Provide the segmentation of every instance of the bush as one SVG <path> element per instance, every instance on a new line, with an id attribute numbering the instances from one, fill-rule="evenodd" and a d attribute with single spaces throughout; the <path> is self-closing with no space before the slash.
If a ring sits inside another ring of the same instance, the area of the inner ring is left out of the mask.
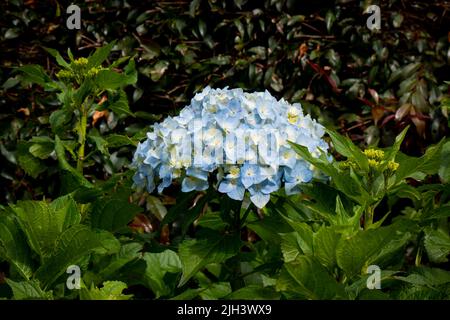
<path id="1" fill-rule="evenodd" d="M 449 224 L 448 115 L 448 40 L 443 27 L 448 24 L 448 16 L 441 14 L 444 4 L 412 0 L 408 8 L 394 0 L 382 4 L 382 31 L 373 33 L 365 27 L 364 2 L 320 1 L 313 7 L 304 6 L 302 1 L 191 1 L 145 3 L 125 1 L 90 2 L 82 5 L 83 30 L 66 32 L 64 11 L 69 2 L 42 5 L 35 2 L 9 1 L 0 5 L 6 19 L 1 26 L 2 82 L 0 148 L 4 164 L 1 170 L 0 241 L 0 297 L 19 299 L 161 299 L 448 299 L 450 287 L 448 257 L 450 250 Z M 261 210 L 249 202 L 220 197 L 212 183 L 207 190 L 180 193 L 180 186 L 174 182 L 162 195 L 133 189 L 131 162 L 137 144 L 145 138 L 149 125 L 177 112 L 207 85 L 269 92 L 292 103 L 301 102 L 304 111 L 328 128 L 326 138 L 333 154 L 312 155 L 304 145 L 292 143 L 298 156 L 330 179 L 301 184 L 299 192 L 289 196 L 279 189 Z M 370 290 L 378 287 L 376 276 L 380 270 L 381 290 Z M 80 270 L 81 278 L 67 276 Z"/>

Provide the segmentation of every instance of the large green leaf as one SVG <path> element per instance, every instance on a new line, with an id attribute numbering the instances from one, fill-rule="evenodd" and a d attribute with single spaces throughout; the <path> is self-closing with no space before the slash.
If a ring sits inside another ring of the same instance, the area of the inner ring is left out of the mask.
<path id="1" fill-rule="evenodd" d="M 333 145 L 337 152 L 346 157 L 355 160 L 362 170 L 368 171 L 368 162 L 367 158 L 359 148 L 353 144 L 353 142 L 347 137 L 341 135 L 331 130 L 327 130 L 327 132 L 330 136 L 332 140 Z"/>
<path id="2" fill-rule="evenodd" d="M 102 199 L 95 202 L 92 209 L 91 216 L 91 224 L 93 227 L 115 232 L 126 230 L 127 225 L 138 213 L 142 212 L 142 208 L 123 199 L 116 199 Z"/>
<path id="3" fill-rule="evenodd" d="M 343 286 L 336 281 L 327 271 L 322 265 L 313 258 L 309 256 L 300 256 L 293 262 L 285 264 L 276 285 L 277 291 L 293 293 L 295 298 L 318 299 L 326 299 L 345 298 L 346 296 Z"/>
<path id="4" fill-rule="evenodd" d="M 338 265 L 351 277 L 358 274 L 366 273 L 366 268 L 372 264 L 381 264 L 394 253 L 405 246 L 412 234 L 407 230 L 412 227 L 404 220 L 403 223 L 399 223 L 384 227 L 360 231 L 350 237 L 342 237 L 338 244 L 336 251 Z"/>
<path id="5" fill-rule="evenodd" d="M 337 231 L 335 227 L 326 227 L 324 226 L 318 230 L 318 232 L 314 234 L 313 239 L 313 247 L 314 255 L 319 262 L 330 270 L 332 270 L 336 264 L 336 251 L 339 240 L 341 236 Z"/>
<path id="6" fill-rule="evenodd" d="M 121 88 L 134 82 L 135 80 L 135 74 L 120 73 L 110 70 L 105 69 L 99 71 L 95 79 L 96 85 L 101 89 L 107 90 L 108 89 L 112 89 L 112 90 Z M 132 70 L 127 70 L 130 72 Z"/>
<path id="7" fill-rule="evenodd" d="M 125 114 L 126 115 L 133 115 L 129 108 L 128 99 L 126 94 L 124 90 L 119 90 L 118 94 L 115 94 L 117 95 L 111 97 L 111 101 L 107 104 L 107 108 L 111 110 L 116 114 L 120 116 L 121 115 Z"/>
<path id="8" fill-rule="evenodd" d="M 402 281 L 410 283 L 414 285 L 424 286 L 428 286 L 433 287 L 445 284 L 450 283 L 450 272 L 442 269 L 436 268 L 430 268 L 422 266 L 422 267 L 414 269 L 412 273 L 405 277 L 397 276 L 395 278 Z"/>
<path id="9" fill-rule="evenodd" d="M 24 65 L 26 66 L 19 67 L 17 70 L 24 73 L 25 75 L 26 80 L 39 85 L 44 86 L 51 80 L 47 74 L 46 73 L 42 66 L 38 65 Z"/>
<path id="10" fill-rule="evenodd" d="M 113 41 L 108 44 L 97 49 L 96 50 L 88 59 L 87 69 L 88 68 L 90 68 L 100 66 L 108 57 L 112 49 L 116 42 L 117 41 Z"/>
<path id="11" fill-rule="evenodd" d="M 442 229 L 438 229 L 436 230 L 429 227 L 425 229 L 425 234 L 424 243 L 427 254 L 429 259 L 433 262 L 438 263 L 442 263 L 448 261 L 448 256 L 450 253 L 450 237 L 447 232 Z"/>
<path id="12" fill-rule="evenodd" d="M 76 206 L 76 204 L 71 196 L 68 195 L 55 200 L 50 205 L 44 201 L 20 201 L 15 205 L 10 205 L 15 214 L 17 215 L 20 226 L 25 233 L 30 246 L 41 258 L 42 262 L 50 255 L 54 248 L 57 237 L 66 229 L 72 225 L 79 223 L 81 218 Z"/>
<path id="13" fill-rule="evenodd" d="M 52 291 L 47 292 L 41 289 L 39 281 L 35 280 L 24 281 L 20 282 L 16 282 L 10 279 L 6 279 L 6 283 L 10 286 L 13 292 L 13 300 L 53 300 L 53 295 Z"/>
<path id="14" fill-rule="evenodd" d="M 120 281 L 105 281 L 102 287 L 98 288 L 93 285 L 89 290 L 86 288 L 82 288 L 80 292 L 80 299 L 83 300 L 128 300 L 132 298 L 132 295 L 126 295 L 121 292 L 127 288 L 127 284 Z"/>
<path id="15" fill-rule="evenodd" d="M 413 176 L 418 173 L 427 174 L 436 174 L 440 169 L 441 151 L 444 144 L 444 140 L 443 140 L 437 144 L 428 148 L 423 156 L 418 158 L 405 155 L 399 152 L 395 160 L 399 163 L 399 167 L 395 175 L 395 179 L 396 183 L 400 182 L 404 179 Z"/>
<path id="16" fill-rule="evenodd" d="M 179 247 L 179 256 L 181 260 L 183 269 L 182 277 L 178 286 L 183 286 L 195 273 L 208 264 L 213 263 L 220 263 L 230 258 L 238 253 L 241 246 L 241 242 L 239 236 L 235 235 L 221 235 L 211 231 L 206 238 L 186 240 L 181 243 Z"/>
<path id="17" fill-rule="evenodd" d="M 128 243 L 121 246 L 119 252 L 107 258 L 109 258 L 107 263 L 102 265 L 97 274 L 99 278 L 104 279 L 112 279 L 120 269 L 126 265 L 134 260 L 138 259 L 141 255 L 141 251 L 143 247 L 141 244 L 134 242 Z"/>
<path id="18" fill-rule="evenodd" d="M 23 278 L 28 279 L 31 277 L 33 272 L 31 254 L 24 235 L 20 229 L 16 220 L 13 216 L 5 212 L 0 212 L 0 258 L 6 260 Z"/>
<path id="19" fill-rule="evenodd" d="M 170 294 L 175 285 L 171 286 L 164 277 L 168 273 L 177 273 L 181 272 L 182 268 L 181 262 L 177 254 L 173 251 L 169 250 L 166 250 L 160 253 L 145 253 L 143 257 L 146 263 L 146 270 L 144 276 L 144 281 L 154 293 L 157 298 Z"/>
<path id="20" fill-rule="evenodd" d="M 104 246 L 99 236 L 86 226 L 82 225 L 75 225 L 64 231 L 56 240 L 55 248 L 51 255 L 47 260 L 36 272 L 35 277 L 40 280 L 44 288 L 48 288 L 53 283 L 63 274 L 70 265 L 77 264 L 80 260 L 82 258 L 89 254 L 94 250 Z"/>
<path id="21" fill-rule="evenodd" d="M 283 261 L 286 262 L 291 262 L 295 260 L 299 255 L 303 253 L 302 249 L 301 248 L 302 240 L 297 232 L 291 232 L 289 233 L 280 233 L 281 241 L 280 245 L 282 254 L 283 256 Z"/>

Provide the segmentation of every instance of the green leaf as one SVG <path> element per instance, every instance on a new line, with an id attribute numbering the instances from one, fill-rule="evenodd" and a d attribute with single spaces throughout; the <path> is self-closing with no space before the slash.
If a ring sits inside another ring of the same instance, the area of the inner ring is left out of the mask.
<path id="1" fill-rule="evenodd" d="M 135 67 L 135 63 L 134 59 L 130 59 L 128 63 L 125 67 L 124 69 L 124 73 L 126 76 L 125 84 L 130 85 L 136 84 L 138 79 L 138 75 L 137 71 Z"/>
<path id="2" fill-rule="evenodd" d="M 372 264 L 381 264 L 392 254 L 403 248 L 410 238 L 411 234 L 408 230 L 412 226 L 405 221 L 402 221 L 402 225 L 399 223 L 388 226 L 358 232 L 350 237 L 344 237 L 339 241 L 336 252 L 338 265 L 351 277 L 355 275 L 366 273 L 366 268 Z"/>
<path id="3" fill-rule="evenodd" d="M 101 244 L 101 245 L 93 249 L 93 252 L 100 256 L 105 255 L 112 255 L 116 254 L 120 252 L 121 246 L 119 239 L 117 238 L 111 233 L 105 230 L 96 229 L 94 230 L 91 229 L 97 242 Z"/>
<path id="4" fill-rule="evenodd" d="M 313 258 L 309 256 L 299 256 L 295 262 L 285 264 L 282 270 L 276 285 L 277 291 L 285 292 L 285 291 L 294 293 L 296 298 L 317 299 L 328 299 L 345 298 L 345 294 L 344 287 L 335 280 L 327 271 L 324 267 Z"/>
<path id="5" fill-rule="evenodd" d="M 101 199 L 94 202 L 91 214 L 91 223 L 92 227 L 103 229 L 112 232 L 119 232 L 127 229 L 127 225 L 138 213 L 142 212 L 142 208 L 134 204 L 129 203 L 127 200 L 119 199 Z"/>
<path id="6" fill-rule="evenodd" d="M 407 282 L 414 285 L 434 287 L 445 284 L 450 283 L 450 272 L 442 269 L 436 268 L 429 268 L 423 266 L 415 269 L 413 273 L 410 274 L 406 277 L 396 276 L 395 278 L 402 281 Z"/>
<path id="7" fill-rule="evenodd" d="M 167 214 L 167 210 L 160 199 L 157 197 L 149 195 L 148 197 L 147 195 L 147 208 L 152 214 L 156 216 L 159 221 L 162 221 L 166 215 Z"/>
<path id="8" fill-rule="evenodd" d="M 275 288 L 267 287 L 263 287 L 256 285 L 249 285 L 233 292 L 229 295 L 224 298 L 230 300 L 280 300 L 280 294 L 273 289 Z"/>
<path id="9" fill-rule="evenodd" d="M 43 47 L 44 49 L 54 57 L 59 65 L 67 69 L 71 68 L 70 67 L 69 63 L 66 62 L 62 57 L 58 51 L 54 49 Z"/>
<path id="10" fill-rule="evenodd" d="M 330 32 L 333 25 L 336 19 L 335 13 L 331 10 L 327 12 L 325 19 L 327 31 Z"/>
<path id="11" fill-rule="evenodd" d="M 387 161 L 393 161 L 395 158 L 400 149 L 402 143 L 409 129 L 409 126 L 405 127 L 400 134 L 396 136 L 394 144 L 389 148 L 387 152 L 385 157 Z"/>
<path id="12" fill-rule="evenodd" d="M 402 68 L 397 69 L 393 72 L 388 80 L 388 86 L 400 79 L 405 79 L 409 78 L 412 74 L 419 70 L 419 69 L 422 65 L 422 64 L 418 62 L 416 63 L 412 63 L 407 65 Z"/>
<path id="13" fill-rule="evenodd" d="M 327 132 L 330 136 L 332 140 L 333 145 L 337 152 L 346 157 L 354 160 L 363 171 L 368 171 L 369 167 L 368 166 L 368 162 L 367 158 L 361 150 L 356 146 L 353 143 L 350 139 L 335 132 L 331 130 L 327 130 Z"/>
<path id="14" fill-rule="evenodd" d="M 65 129 L 65 126 L 69 123 L 72 118 L 72 112 L 65 109 L 62 109 L 52 112 L 49 118 L 49 122 L 54 133 L 58 134 L 62 132 L 63 133 Z"/>
<path id="15" fill-rule="evenodd" d="M 196 13 L 199 8 L 200 4 L 200 0 L 192 0 L 189 7 L 189 14 L 191 17 L 195 17 Z"/>
<path id="16" fill-rule="evenodd" d="M 57 237 L 66 229 L 72 225 L 79 223 L 80 219 L 80 215 L 74 201 L 70 195 L 55 200 L 51 205 L 43 201 L 20 201 L 15 205 L 10 205 L 15 214 L 17 215 L 20 226 L 25 233 L 31 248 L 41 257 L 41 262 L 45 261 L 52 252 L 54 248 Z"/>
<path id="17" fill-rule="evenodd" d="M 93 67 L 101 66 L 103 62 L 107 59 L 110 53 L 116 42 L 117 41 L 112 41 L 112 42 L 102 47 L 96 49 L 96 51 L 88 59 L 87 69 L 89 69 Z"/>
<path id="18" fill-rule="evenodd" d="M 330 270 L 333 270 L 336 264 L 336 251 L 338 243 L 342 235 L 336 232 L 336 227 L 322 227 L 314 234 L 313 241 L 313 247 L 314 255 L 318 262 L 319 262 Z"/>
<path id="19" fill-rule="evenodd" d="M 183 272 L 182 277 L 178 286 L 180 287 L 187 283 L 190 278 L 202 268 L 208 264 L 213 263 L 220 263 L 230 258 L 238 253 L 241 246 L 241 242 L 239 237 L 235 235 L 220 235 L 215 232 L 211 232 L 207 238 L 186 240 L 181 243 L 179 247 L 179 256 L 181 260 L 183 268 Z"/>
<path id="20" fill-rule="evenodd" d="M 130 262 L 139 258 L 141 254 L 140 251 L 144 248 L 141 244 L 134 242 L 128 243 L 121 246 L 119 251 L 111 257 L 107 265 L 102 267 L 97 273 L 99 278 L 104 279 L 109 279 L 115 276 L 120 269 Z"/>
<path id="21" fill-rule="evenodd" d="M 73 104 L 78 107 L 82 105 L 85 101 L 85 100 L 89 95 L 93 93 L 94 85 L 93 81 L 91 79 L 87 79 L 83 81 L 83 82 L 80 86 L 80 87 L 76 89 L 73 93 Z"/>
<path id="22" fill-rule="evenodd" d="M 120 147 L 128 145 L 137 146 L 137 143 L 129 137 L 124 135 L 116 134 L 111 134 L 105 138 L 107 142 L 108 147 Z"/>
<path id="23" fill-rule="evenodd" d="M 85 188 L 90 189 L 94 187 L 81 173 L 76 170 L 67 162 L 65 154 L 65 148 L 63 143 L 60 139 L 58 135 L 55 135 L 55 149 L 61 171 L 63 178 L 63 192 L 68 193 L 73 191 L 79 188 Z"/>
<path id="24" fill-rule="evenodd" d="M 437 145 L 431 146 L 427 149 L 424 155 L 420 158 L 407 156 L 399 152 L 397 155 L 396 160 L 399 164 L 399 167 L 395 175 L 396 184 L 407 178 L 413 176 L 418 173 L 421 173 L 429 175 L 438 173 L 440 169 L 441 151 L 443 146 L 444 140 L 441 140 Z"/>
<path id="25" fill-rule="evenodd" d="M 97 85 L 100 89 L 117 89 L 125 85 L 124 80 L 124 76 L 121 74 L 111 70 L 100 70 L 97 75 L 95 80 Z"/>
<path id="26" fill-rule="evenodd" d="M 429 227 L 424 230 L 425 232 L 424 244 L 428 257 L 431 262 L 439 263 L 443 263 L 448 261 L 448 256 L 450 253 L 450 237 L 447 232 L 439 228 L 440 229 L 435 230 Z"/>
<path id="27" fill-rule="evenodd" d="M 56 240 L 54 249 L 51 255 L 44 264 L 42 264 L 36 272 L 35 277 L 40 280 L 43 285 L 44 289 L 49 287 L 51 285 L 64 273 L 70 265 L 77 264 L 84 257 L 90 254 L 93 250 L 104 247 L 104 245 L 98 235 L 91 231 L 89 227 L 82 225 L 75 225 L 64 231 Z"/>
<path id="28" fill-rule="evenodd" d="M 169 62 L 167 61 L 161 60 L 163 61 L 158 61 L 150 70 L 150 74 L 152 81 L 156 82 L 160 80 L 160 79 L 164 74 L 168 68 L 169 66 Z"/>
<path id="29" fill-rule="evenodd" d="M 429 212 L 430 213 L 424 218 L 428 220 L 433 219 L 437 219 L 446 218 L 450 216 L 450 204 L 446 204 L 438 208 L 434 209 Z"/>
<path id="30" fill-rule="evenodd" d="M 0 212 L 0 258 L 7 261 L 23 278 L 28 279 L 32 276 L 33 271 L 32 264 L 31 253 L 27 244 L 23 233 L 19 228 L 17 223 L 13 216 L 5 212 Z"/>
<path id="31" fill-rule="evenodd" d="M 112 97 L 111 96 L 111 101 L 107 104 L 106 108 L 110 109 L 111 110 L 119 116 L 124 114 L 127 115 L 133 115 L 129 108 L 128 99 L 126 94 L 124 90 L 120 90 L 118 94 L 116 96 Z"/>
<path id="32" fill-rule="evenodd" d="M 199 295 L 202 300 L 215 300 L 224 298 L 229 295 L 232 291 L 231 286 L 229 282 L 220 282 L 216 283 L 211 283 L 206 289 L 201 291 Z"/>
<path id="33" fill-rule="evenodd" d="M 449 183 L 450 181 L 450 141 L 447 141 L 444 145 L 442 149 L 440 165 L 438 173 L 443 183 Z"/>
<path id="34" fill-rule="evenodd" d="M 47 159 L 53 151 L 54 150 L 53 145 L 34 144 L 29 148 L 29 152 L 34 156 L 41 159 Z"/>
<path id="35" fill-rule="evenodd" d="M 33 83 L 35 83 L 39 85 L 44 87 L 47 83 L 51 81 L 50 77 L 46 74 L 45 70 L 39 65 L 27 65 L 17 68 L 17 70 L 25 74 L 25 79 Z"/>
<path id="36" fill-rule="evenodd" d="M 43 162 L 38 158 L 32 155 L 29 150 L 33 144 L 29 142 L 24 142 L 20 141 L 17 146 L 17 159 L 18 163 L 23 170 L 29 175 L 34 178 L 36 178 L 47 169 Z"/>
<path id="37" fill-rule="evenodd" d="M 367 192 L 362 186 L 360 182 L 350 175 L 340 173 L 326 158 L 325 154 L 322 154 L 320 158 L 313 157 L 306 147 L 290 142 L 289 142 L 293 149 L 297 153 L 306 161 L 310 163 L 327 175 L 331 177 L 333 182 L 336 186 L 336 189 L 344 193 L 348 197 L 363 205 L 371 198 Z"/>
<path id="38" fill-rule="evenodd" d="M 145 253 L 143 257 L 146 263 L 146 270 L 144 276 L 144 281 L 148 286 L 154 293 L 157 299 L 162 296 L 166 296 L 170 294 L 175 286 L 175 282 L 171 287 L 165 278 L 166 273 L 178 273 L 182 271 L 182 266 L 179 257 L 174 251 L 166 250 L 160 253 Z"/>
<path id="39" fill-rule="evenodd" d="M 80 299 L 83 300 L 128 300 L 132 298 L 132 295 L 126 295 L 121 292 L 128 287 L 126 283 L 119 281 L 105 281 L 100 289 L 92 285 L 90 289 L 82 288 L 80 292 Z"/>
<path id="40" fill-rule="evenodd" d="M 53 211 L 53 219 L 57 221 L 60 225 L 59 226 L 60 230 L 63 231 L 67 229 L 73 225 L 80 224 L 81 216 L 78 210 L 77 205 L 75 201 L 71 195 L 66 195 L 56 199 L 50 203 L 49 208 L 52 213 Z"/>
<path id="41" fill-rule="evenodd" d="M 287 222 L 296 233 L 296 240 L 299 247 L 304 254 L 308 255 L 313 253 L 313 232 L 310 226 L 306 223 L 292 220 L 284 216 L 284 218 Z"/>
<path id="42" fill-rule="evenodd" d="M 38 280 L 33 280 L 18 282 L 16 282 L 10 279 L 6 279 L 6 283 L 10 286 L 13 292 L 13 300 L 53 300 L 53 295 L 52 291 L 47 292 L 41 289 L 40 285 Z"/>
<path id="43" fill-rule="evenodd" d="M 109 155 L 109 153 L 107 147 L 108 144 L 106 140 L 99 135 L 95 135 L 91 133 L 91 134 L 88 135 L 88 138 L 92 141 L 93 141 L 97 149 L 101 154 L 105 155 Z"/>
<path id="44" fill-rule="evenodd" d="M 295 232 L 290 232 L 292 233 L 280 233 L 281 239 L 282 239 L 280 244 L 282 255 L 283 253 L 283 261 L 286 262 L 291 262 L 295 260 L 299 255 L 303 253 L 302 249 L 301 248 L 301 240 L 299 235 Z"/>

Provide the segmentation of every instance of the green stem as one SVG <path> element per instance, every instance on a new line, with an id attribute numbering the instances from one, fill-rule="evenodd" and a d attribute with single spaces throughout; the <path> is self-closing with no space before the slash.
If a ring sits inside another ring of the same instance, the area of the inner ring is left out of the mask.
<path id="1" fill-rule="evenodd" d="M 233 273 L 230 283 L 233 291 L 237 290 L 245 286 L 244 278 L 243 280 L 242 276 L 242 272 L 240 263 L 240 259 L 238 257 L 234 257 L 232 265 Z M 241 218 L 241 210 L 242 202 L 237 202 L 235 206 L 234 205 L 232 210 L 234 214 L 234 222 L 233 231 L 241 238 L 241 230 L 243 222 Z"/>
<path id="2" fill-rule="evenodd" d="M 415 266 L 418 267 L 421 265 L 422 251 L 422 247 L 419 245 L 416 255 L 415 262 Z"/>
<path id="3" fill-rule="evenodd" d="M 82 175 L 83 171 L 83 162 L 85 158 L 85 145 L 86 141 L 87 119 L 87 109 L 83 104 L 80 111 L 81 113 L 80 117 L 80 121 L 78 129 L 78 141 L 79 145 L 77 163 L 77 169 Z"/>
<path id="4" fill-rule="evenodd" d="M 364 229 L 366 229 L 373 224 L 374 212 L 375 206 L 370 205 L 369 207 L 368 205 L 366 212 L 365 211 L 364 225 Z"/>

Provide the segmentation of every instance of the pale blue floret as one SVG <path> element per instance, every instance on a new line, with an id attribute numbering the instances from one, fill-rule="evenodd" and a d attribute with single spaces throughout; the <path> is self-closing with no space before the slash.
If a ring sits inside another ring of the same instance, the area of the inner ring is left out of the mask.
<path id="1" fill-rule="evenodd" d="M 313 175 L 312 171 L 309 169 L 308 164 L 303 161 L 299 161 L 292 170 L 291 168 L 286 168 L 284 176 L 285 184 L 285 188 L 286 194 L 290 195 L 300 191 L 297 189 L 300 184 L 309 182 L 312 179 Z"/>
<path id="2" fill-rule="evenodd" d="M 206 181 L 204 180 L 193 177 L 186 177 L 183 179 L 182 186 L 182 192 L 200 191 L 202 191 L 208 189 L 209 185 L 207 179 Z"/>
<path id="3" fill-rule="evenodd" d="M 226 193 L 231 199 L 242 201 L 244 197 L 245 193 L 245 188 L 239 180 L 240 179 L 235 178 L 235 179 L 223 179 L 219 186 L 218 191 L 222 193 Z"/>

